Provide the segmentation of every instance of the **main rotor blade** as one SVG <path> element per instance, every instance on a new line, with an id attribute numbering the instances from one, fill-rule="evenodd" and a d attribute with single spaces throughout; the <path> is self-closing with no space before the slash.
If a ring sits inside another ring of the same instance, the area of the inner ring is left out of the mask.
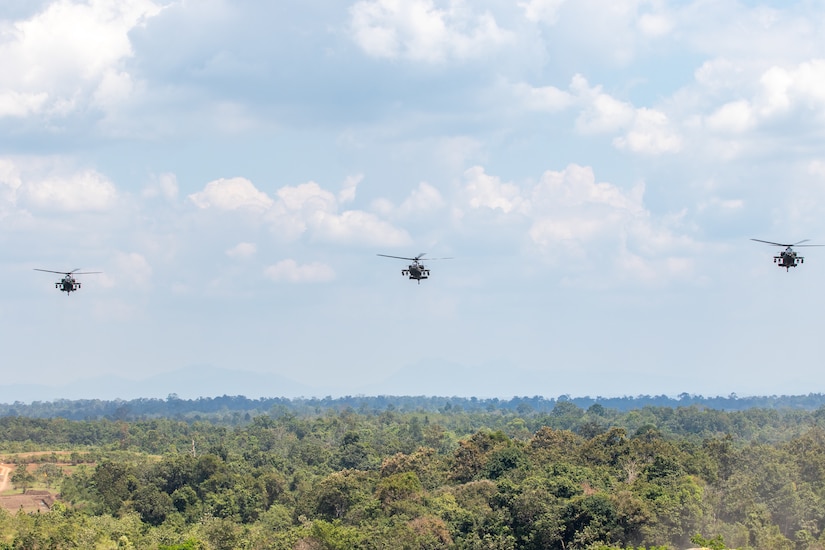
<path id="1" fill-rule="evenodd" d="M 795 246 L 791 244 L 785 244 L 768 241 L 757 239 L 750 239 L 750 240 L 758 242 L 760 242 L 772 245 L 786 247 L 791 246 Z M 805 241 L 800 241 L 803 242 Z"/>
<path id="2" fill-rule="evenodd" d="M 416 261 L 417 259 L 418 258 L 413 258 L 394 256 L 381 254 L 377 254 L 377 256 L 392 258 L 397 259 L 401 259 L 405 260 Z"/>
<path id="3" fill-rule="evenodd" d="M 66 275 L 77 274 L 75 275 L 94 274 L 99 274 L 104 272 L 81 272 L 77 271 L 81 268 L 77 268 L 69 272 L 56 271 L 43 269 L 33 268 L 34 270 L 44 272 Z"/>

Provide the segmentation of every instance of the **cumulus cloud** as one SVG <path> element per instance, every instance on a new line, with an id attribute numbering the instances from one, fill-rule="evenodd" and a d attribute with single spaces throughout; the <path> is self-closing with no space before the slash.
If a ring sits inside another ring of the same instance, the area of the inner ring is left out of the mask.
<path id="1" fill-rule="evenodd" d="M 525 17 L 530 21 L 541 22 L 548 24 L 554 24 L 557 20 L 559 10 L 566 0 L 530 0 L 527 2 L 519 2 L 518 6 L 524 10 Z"/>
<path id="2" fill-rule="evenodd" d="M 249 259 L 257 253 L 257 246 L 253 243 L 242 242 L 224 252 L 231 258 L 236 259 Z"/>
<path id="3" fill-rule="evenodd" d="M 575 100 L 574 96 L 568 92 L 559 89 L 553 86 L 533 87 L 524 83 L 512 84 L 512 91 L 517 100 L 527 109 L 532 111 L 555 112 L 561 111 L 571 106 Z"/>
<path id="4" fill-rule="evenodd" d="M 77 2 L 69 0 L 59 0 L 49 4 L 46 8 L 28 19 L 7 24 L 0 36 L 0 58 L 4 59 L 4 69 L 0 75 L 0 116 L 25 116 L 37 113 L 61 116 L 91 101 L 106 107 L 129 93 L 132 86 L 131 77 L 119 68 L 120 61 L 133 55 L 128 32 L 161 11 L 161 7 L 149 0 L 138 0 Z"/>
<path id="5" fill-rule="evenodd" d="M 678 152 L 682 146 L 682 138 L 671 128 L 668 118 L 663 112 L 651 109 L 642 108 L 636 110 L 630 127 L 624 136 L 616 137 L 613 142 L 618 149 L 623 149 L 638 153 L 652 154 L 671 153 Z"/>
<path id="6" fill-rule="evenodd" d="M 93 170 L 84 171 L 64 176 L 51 176 L 43 180 L 23 182 L 18 191 L 18 197 L 22 198 L 26 205 L 35 209 L 69 212 L 98 211 L 106 211 L 114 205 L 117 199 L 117 192 L 115 186 L 103 175 Z"/>
<path id="7" fill-rule="evenodd" d="M 0 92 L 0 117 L 24 117 L 41 110 L 48 98 L 48 93 L 27 93 L 10 90 Z"/>
<path id="8" fill-rule="evenodd" d="M 627 193 L 609 183 L 597 183 L 592 168 L 570 164 L 564 171 L 546 171 L 532 191 L 531 201 L 535 212 L 533 224 L 529 231 L 530 238 L 541 247 L 554 247 L 557 242 L 570 241 L 580 244 L 592 240 L 598 236 L 615 235 L 617 231 L 622 231 L 626 222 L 646 215 L 642 204 L 643 186 L 638 186 Z"/>
<path id="9" fill-rule="evenodd" d="M 577 130 L 585 134 L 593 134 L 615 132 L 629 125 L 634 117 L 634 109 L 631 104 L 618 100 L 603 92 L 601 86 L 590 87 L 586 79 L 580 75 L 575 75 L 571 83 L 571 88 L 578 97 L 584 108 L 577 119 L 576 124 Z"/>
<path id="10" fill-rule="evenodd" d="M 333 193 L 323 189 L 316 182 L 308 182 L 300 185 L 282 187 L 276 193 L 278 200 L 271 214 L 271 219 L 274 226 L 280 233 L 293 238 L 308 231 L 313 238 L 326 241 L 356 243 L 391 246 L 407 244 L 410 239 L 406 232 L 395 227 L 373 214 L 359 210 L 348 210 L 338 213 L 339 201 Z"/>
<path id="11" fill-rule="evenodd" d="M 644 13 L 640 16 L 637 22 L 637 27 L 644 35 L 652 37 L 659 37 L 667 35 L 673 29 L 673 22 L 670 18 L 663 14 Z"/>
<path id="12" fill-rule="evenodd" d="M 636 108 L 630 103 L 619 100 L 604 92 L 601 86 L 591 86 L 582 75 L 574 75 L 570 87 L 581 110 L 576 121 L 576 129 L 584 135 L 622 133 L 612 141 L 617 149 L 650 155 L 678 152 L 682 147 L 682 139 L 665 113 L 659 110 L 650 108 Z"/>
<path id="13" fill-rule="evenodd" d="M 588 258 L 600 265 L 610 264 L 621 271 L 631 271 L 641 266 L 657 279 L 688 272 L 690 266 L 680 261 L 667 263 L 666 259 L 677 259 L 694 245 L 690 239 L 680 235 L 671 228 L 671 219 L 655 220 L 644 204 L 644 184 L 640 183 L 627 190 L 607 182 L 597 182 L 593 168 L 572 164 L 561 171 L 545 171 L 537 182 L 504 183 L 497 177 L 486 174 L 482 167 L 475 167 L 466 173 L 462 193 L 468 207 L 467 217 L 477 211 L 487 209 L 499 212 L 500 216 L 495 223 L 518 221 L 525 225 L 524 236 L 538 254 L 550 263 L 555 263 L 562 257 L 569 267 Z"/>
<path id="14" fill-rule="evenodd" d="M 499 177 L 487 175 L 481 166 L 474 166 L 466 171 L 464 175 L 465 181 L 463 191 L 470 207 L 474 209 L 484 208 L 494 210 L 499 210 L 505 214 L 523 212 L 529 209 L 529 205 L 521 195 L 519 187 L 512 183 L 502 182 Z"/>
<path id="15" fill-rule="evenodd" d="M 143 189 L 142 194 L 145 198 L 149 198 L 162 197 L 170 201 L 176 200 L 178 193 L 178 186 L 176 174 L 171 173 L 163 173 L 152 178 L 153 181 Z"/>
<path id="16" fill-rule="evenodd" d="M 408 215 L 412 215 L 429 212 L 445 207 L 445 201 L 438 189 L 426 182 L 421 182 L 402 203 L 399 208 L 402 213 Z"/>
<path id="17" fill-rule="evenodd" d="M 825 59 L 815 59 L 795 65 L 783 66 L 772 66 L 755 75 L 741 67 L 734 71 L 731 62 L 720 61 L 705 65 L 696 75 L 697 83 L 709 90 L 724 90 L 728 96 L 735 95 L 703 117 L 704 126 L 712 132 L 730 135 L 744 135 L 770 122 L 797 116 L 801 124 L 821 123 L 825 116 Z M 736 72 L 735 80 L 731 81 L 730 72 Z"/>
<path id="18" fill-rule="evenodd" d="M 317 262 L 302 265 L 291 259 L 286 259 L 266 268 L 265 275 L 272 280 L 276 282 L 301 283 L 312 283 L 329 282 L 335 278 L 335 274 L 332 268 L 325 264 Z"/>
<path id="19" fill-rule="evenodd" d="M 706 124 L 709 129 L 716 132 L 729 133 L 741 133 L 753 129 L 757 123 L 757 120 L 753 108 L 749 101 L 743 100 L 738 100 L 727 103 L 719 108 L 713 113 L 707 117 Z"/>
<path id="20" fill-rule="evenodd" d="M 351 26 L 354 41 L 366 54 L 374 57 L 391 59 L 400 58 L 430 63 L 435 63 L 453 59 L 481 58 L 511 39 L 510 33 L 500 28 L 491 13 L 474 13 L 471 6 L 460 2 L 450 2 L 446 8 L 439 8 L 433 0 L 360 0 L 350 8 Z"/>
<path id="21" fill-rule="evenodd" d="M 445 207 L 447 202 L 438 189 L 430 184 L 422 180 L 398 206 L 388 199 L 382 198 L 373 200 L 371 204 L 372 210 L 385 217 L 398 218 L 410 218 L 431 215 Z"/>
<path id="22" fill-rule="evenodd" d="M 316 182 L 312 181 L 294 186 L 286 186 L 279 189 L 276 194 L 286 209 L 290 211 L 302 211 L 311 213 L 315 212 L 330 213 L 335 212 L 337 208 L 337 200 L 334 194 L 321 188 Z"/>
<path id="23" fill-rule="evenodd" d="M 312 239 L 330 242 L 388 245 L 393 246 L 407 244 L 410 240 L 407 233 L 375 215 L 361 210 L 346 210 L 339 212 L 341 199 L 332 192 L 322 188 L 318 183 L 312 181 L 293 186 L 285 186 L 276 190 L 274 198 L 259 190 L 246 178 L 232 178 L 212 181 L 202 191 L 189 195 L 189 200 L 201 210 L 212 208 L 228 211 L 251 210 L 262 214 L 262 218 L 281 239 L 294 240 L 306 234 Z M 346 203 L 351 200 L 360 176 L 346 180 L 341 196 Z"/>
<path id="24" fill-rule="evenodd" d="M 0 184 L 12 191 L 16 190 L 22 185 L 22 181 L 19 169 L 15 163 L 8 159 L 0 158 Z"/>
<path id="25" fill-rule="evenodd" d="M 371 213 L 351 210 L 343 212 L 339 215 L 328 215 L 321 213 L 313 220 L 314 230 L 321 239 L 333 242 L 357 242 L 373 245 L 396 246 L 408 244 L 410 240 L 406 232 L 396 228 L 389 223 L 381 220 Z"/>
<path id="26" fill-rule="evenodd" d="M 358 175 L 347 177 L 338 196 L 338 201 L 342 204 L 351 202 L 355 199 L 357 187 L 363 178 L 361 174 Z"/>
<path id="27" fill-rule="evenodd" d="M 250 209 L 260 211 L 267 210 L 272 206 L 274 201 L 265 193 L 257 189 L 249 180 L 239 177 L 226 179 L 223 178 L 209 182 L 203 191 L 189 195 L 189 200 L 201 209 L 215 208 L 219 210 L 229 210 Z"/>
<path id="28" fill-rule="evenodd" d="M 546 171 L 532 191 L 531 199 L 534 212 L 528 234 L 531 241 L 549 262 L 556 263 L 561 258 L 571 267 L 578 262 L 587 262 L 593 267 L 614 269 L 616 275 L 635 280 L 640 279 L 649 282 L 661 282 L 670 278 L 691 276 L 694 263 L 686 257 L 696 249 L 691 239 L 674 231 L 666 219 L 655 220 L 644 204 L 644 185 L 640 183 L 626 191 L 608 182 L 597 182 L 591 168 L 571 165 L 561 171 Z"/>

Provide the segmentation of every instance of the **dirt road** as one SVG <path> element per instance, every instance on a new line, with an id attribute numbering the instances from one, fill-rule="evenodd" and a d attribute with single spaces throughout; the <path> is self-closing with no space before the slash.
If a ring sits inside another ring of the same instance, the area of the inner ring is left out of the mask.
<path id="1" fill-rule="evenodd" d="M 8 489 L 10 481 L 9 480 L 12 469 L 10 466 L 4 464 L 0 464 L 0 495 Z"/>

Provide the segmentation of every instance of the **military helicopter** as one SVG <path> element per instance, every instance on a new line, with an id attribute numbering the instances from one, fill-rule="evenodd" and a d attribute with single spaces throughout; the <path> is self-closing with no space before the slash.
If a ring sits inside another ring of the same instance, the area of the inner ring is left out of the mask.
<path id="1" fill-rule="evenodd" d="M 408 266 L 407 269 L 402 269 L 402 276 L 408 276 L 410 280 L 417 280 L 419 285 L 421 279 L 428 279 L 430 272 L 421 262 L 422 257 L 427 253 L 420 253 L 419 255 L 413 258 L 394 256 L 381 254 L 377 254 L 378 256 L 412 261 L 413 263 Z M 452 259 L 450 258 L 428 258 L 428 261 L 434 260 Z"/>
<path id="2" fill-rule="evenodd" d="M 785 267 L 788 272 L 790 267 L 796 267 L 798 262 L 799 264 L 804 263 L 804 259 L 802 256 L 798 256 L 796 251 L 791 247 L 798 246 L 806 247 L 823 246 L 821 245 L 800 244 L 806 242 L 810 239 L 806 239 L 792 244 L 787 244 L 779 243 L 757 239 L 751 239 L 751 240 L 775 246 L 785 247 L 785 250 L 781 251 L 778 256 L 774 256 L 773 261 L 780 267 Z"/>
<path id="3" fill-rule="evenodd" d="M 60 274 L 65 276 L 61 280 L 55 283 L 55 288 L 67 293 L 67 297 L 72 292 L 81 289 L 81 283 L 74 278 L 74 275 L 97 274 L 103 272 L 80 272 L 78 268 L 69 272 L 54 271 L 34 268 L 34 270 L 44 272 Z"/>

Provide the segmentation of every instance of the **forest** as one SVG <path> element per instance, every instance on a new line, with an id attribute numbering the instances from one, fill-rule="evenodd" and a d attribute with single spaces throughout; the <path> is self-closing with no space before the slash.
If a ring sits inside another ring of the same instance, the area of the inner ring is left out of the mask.
<path id="1" fill-rule="evenodd" d="M 285 400 L 249 405 L 250 400 L 226 398 L 219 407 L 205 407 L 171 397 L 142 410 L 133 403 L 12 404 L 0 415 L 0 456 L 11 466 L 12 492 L 51 486 L 60 496 L 47 512 L 0 511 L 0 549 L 293 549 L 525 549 L 658 550 L 702 547 L 714 549 L 825 549 L 825 408 L 815 396 L 766 400 L 764 406 L 715 408 L 685 399 L 663 406 L 613 407 L 566 398 L 501 401 L 448 398 L 351 398 L 339 400 Z M 73 414 L 53 414 L 56 404 Z M 85 409 L 86 419 L 71 418 Z"/>

